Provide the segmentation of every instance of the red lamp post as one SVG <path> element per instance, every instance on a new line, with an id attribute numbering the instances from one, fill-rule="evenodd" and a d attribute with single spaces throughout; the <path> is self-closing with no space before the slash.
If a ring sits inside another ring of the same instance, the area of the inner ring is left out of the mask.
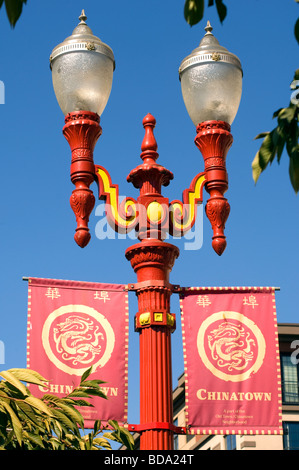
<path id="1" fill-rule="evenodd" d="M 167 186 L 173 177 L 172 173 L 156 163 L 157 155 L 157 146 L 153 133 L 155 119 L 149 113 L 142 122 L 145 128 L 145 137 L 141 147 L 143 164 L 131 171 L 127 179 L 136 187 L 140 189 L 140 195 L 137 201 L 139 206 L 145 209 L 142 214 L 139 210 L 139 237 L 142 241 L 126 250 L 126 257 L 130 262 L 137 276 L 137 284 L 135 288 L 138 299 L 138 312 L 135 318 L 135 329 L 139 332 L 140 338 L 140 427 L 141 431 L 140 445 L 141 449 L 172 449 L 173 443 L 171 425 L 173 420 L 172 401 L 171 342 L 171 333 L 175 328 L 175 316 L 170 313 L 170 306 L 171 286 L 169 282 L 169 274 L 179 253 L 177 247 L 163 241 L 168 220 L 167 207 L 169 201 L 161 196 L 161 185 Z M 155 231 L 155 238 L 152 237 L 151 231 Z"/>
<path id="2" fill-rule="evenodd" d="M 211 33 L 212 28 L 208 24 L 205 35 L 198 48 L 182 62 L 180 69 L 183 97 L 191 118 L 197 127 L 195 143 L 203 155 L 205 170 L 194 177 L 188 189 L 184 190 L 182 201 L 177 200 L 170 202 L 161 193 L 162 186 L 167 186 L 173 178 L 172 172 L 157 163 L 157 145 L 153 131 L 156 124 L 155 118 L 149 114 L 143 120 L 145 134 L 141 147 L 141 164 L 131 171 L 126 179 L 141 191 L 137 200 L 129 197 L 119 204 L 118 197 L 118 186 L 112 183 L 108 171 L 93 162 L 93 149 L 102 132 L 99 116 L 105 107 L 111 89 L 114 58 L 111 49 L 94 36 L 85 22 L 86 16 L 82 11 L 79 24 L 71 36 L 53 50 L 51 61 L 54 87 L 58 101 L 66 117 L 63 132 L 72 150 L 71 179 L 75 186 L 71 198 L 71 206 L 75 214 L 77 223 L 75 242 L 82 247 L 86 246 L 90 239 L 88 220 L 96 201 L 90 186 L 93 181 L 98 182 L 99 198 L 106 201 L 107 220 L 117 232 L 126 233 L 133 229 L 137 230 L 139 242 L 127 249 L 125 254 L 136 274 L 137 282 L 128 288 L 135 291 L 138 299 L 138 311 L 135 317 L 135 330 L 140 334 L 140 424 L 133 427 L 141 434 L 140 445 L 141 450 L 173 450 L 173 432 L 184 432 L 173 425 L 171 353 L 171 333 L 176 329 L 176 320 L 170 309 L 170 298 L 176 287 L 169 282 L 169 274 L 179 253 L 178 247 L 164 241 L 167 235 L 184 235 L 195 224 L 197 204 L 202 203 L 202 193 L 204 185 L 210 196 L 206 206 L 206 212 L 213 229 L 212 246 L 218 255 L 222 254 L 226 245 L 224 233 L 225 223 L 229 214 L 229 204 L 223 195 L 229 186 L 225 163 L 227 153 L 232 143 L 230 125 L 236 114 L 241 94 L 240 78 L 242 74 L 238 59 L 221 46 Z M 84 68 L 85 59 L 90 63 L 91 56 L 95 58 L 95 66 L 105 77 L 96 91 L 91 90 L 94 80 L 84 88 L 80 87 L 80 69 Z M 198 72 L 202 67 L 210 69 L 204 73 L 212 75 L 207 85 L 213 88 L 211 101 L 199 105 L 193 94 L 194 87 L 199 88 Z M 218 81 L 224 79 L 229 82 L 234 78 L 233 90 L 226 90 L 223 97 L 223 87 L 217 91 Z M 72 89 L 69 82 L 61 83 L 72 69 L 78 74 Z"/>

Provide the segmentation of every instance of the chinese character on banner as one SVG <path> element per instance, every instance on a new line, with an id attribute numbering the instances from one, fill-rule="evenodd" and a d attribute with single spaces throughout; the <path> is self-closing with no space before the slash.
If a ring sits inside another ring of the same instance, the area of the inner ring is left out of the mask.
<path id="1" fill-rule="evenodd" d="M 243 305 L 247 305 L 252 307 L 253 308 L 258 305 L 257 301 L 256 300 L 256 296 L 254 295 L 249 295 L 248 297 L 244 296 L 243 301 Z"/>
<path id="2" fill-rule="evenodd" d="M 53 300 L 54 299 L 55 299 L 60 297 L 59 290 L 60 289 L 55 288 L 51 288 L 49 287 L 46 292 L 45 295 L 47 297 Z"/>
<path id="3" fill-rule="evenodd" d="M 211 303 L 208 295 L 198 295 L 196 304 L 205 308 L 205 307 L 210 305 Z"/>
<path id="4" fill-rule="evenodd" d="M 94 295 L 94 299 L 103 300 L 104 302 L 105 303 L 108 299 L 108 301 L 110 300 L 108 291 L 99 291 L 101 292 L 96 291 Z"/>
<path id="5" fill-rule="evenodd" d="M 92 401 L 93 407 L 80 407 L 86 429 L 93 427 L 95 420 L 99 419 L 104 422 L 112 419 L 124 424 L 127 420 L 128 352 L 128 295 L 123 285 L 29 278 L 28 293 L 28 302 L 27 367 L 40 373 L 49 383 L 44 387 L 29 385 L 32 392 L 38 399 L 46 393 L 50 393 L 65 396 L 78 386 L 83 373 L 92 366 L 90 380 L 97 379 L 104 381 L 102 388 L 108 399 L 93 397 Z"/>
<path id="6" fill-rule="evenodd" d="M 190 433 L 209 434 L 282 434 L 282 419 L 280 365 L 274 288 L 248 288 L 183 288 L 180 300 L 182 317 L 183 344 L 185 368 L 186 418 Z M 209 308 L 198 308 L 198 297 L 202 299 L 208 296 L 210 303 Z"/>

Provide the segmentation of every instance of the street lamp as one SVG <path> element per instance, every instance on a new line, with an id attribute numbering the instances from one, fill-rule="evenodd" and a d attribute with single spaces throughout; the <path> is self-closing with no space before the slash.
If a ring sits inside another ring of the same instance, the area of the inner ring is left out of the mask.
<path id="1" fill-rule="evenodd" d="M 88 221 L 95 202 L 94 196 L 89 186 L 95 180 L 99 190 L 99 199 L 105 200 L 107 220 L 116 231 L 123 233 L 135 230 L 140 241 L 127 249 L 125 254 L 137 275 L 137 283 L 128 284 L 128 290 L 135 291 L 138 299 L 138 311 L 135 317 L 135 330 L 139 332 L 140 344 L 140 425 L 131 425 L 130 429 L 141 433 L 140 448 L 150 450 L 167 450 L 173 448 L 173 432 L 184 432 L 173 425 L 171 356 L 171 334 L 176 328 L 175 315 L 170 312 L 170 298 L 173 292 L 179 292 L 179 287 L 169 283 L 169 274 L 179 253 L 178 247 L 164 241 L 167 235 L 184 235 L 195 224 L 197 204 L 202 203 L 203 186 L 211 196 L 206 205 L 206 212 L 213 229 L 212 246 L 218 255 L 222 254 L 226 245 L 224 226 L 229 213 L 229 204 L 223 195 L 228 187 L 225 159 L 232 142 L 230 127 L 239 106 L 242 84 L 242 70 L 238 58 L 219 45 L 208 22 L 205 35 L 197 49 L 181 63 L 179 72 L 185 104 L 193 123 L 197 126 L 195 142 L 204 157 L 205 170 L 193 177 L 188 189 L 184 190 L 182 200 L 169 201 L 161 193 L 161 186 L 168 186 L 174 175 L 158 163 L 157 143 L 153 131 L 156 124 L 155 118 L 149 113 L 143 120 L 145 134 L 141 147 L 141 164 L 131 171 L 126 180 L 140 190 L 137 200 L 128 196 L 120 204 L 118 198 L 118 185 L 112 183 L 109 172 L 101 166 L 93 164 L 93 149 L 102 131 L 99 122 L 111 90 L 114 62 L 113 51 L 93 35 L 86 23 L 86 17 L 83 11 L 80 17 L 81 21 L 71 36 L 54 49 L 50 58 L 55 93 L 65 117 L 63 132 L 70 145 L 72 153 L 71 179 L 75 186 L 70 200 L 77 222 L 75 241 L 83 248 L 90 240 Z"/>
<path id="2" fill-rule="evenodd" d="M 205 35 L 196 49 L 182 61 L 179 71 L 183 97 L 187 110 L 194 125 L 210 120 L 219 120 L 232 124 L 237 113 L 241 97 L 242 89 L 242 69 L 239 59 L 225 48 L 221 46 L 212 33 L 213 29 L 208 21 Z"/>
<path id="3" fill-rule="evenodd" d="M 89 216 L 95 204 L 95 198 L 89 187 L 94 180 L 94 173 L 93 150 L 96 142 L 101 134 L 100 116 L 104 110 L 110 95 L 115 64 L 113 52 L 111 48 L 94 35 L 86 23 L 87 18 L 83 9 L 79 18 L 80 22 L 69 37 L 53 49 L 50 59 L 50 64 L 54 89 L 58 103 L 65 116 L 65 126 L 63 131 L 72 149 L 71 180 L 76 188 L 72 193 L 70 201 L 73 210 L 76 216 L 77 224 L 75 239 L 78 245 L 82 247 L 86 246 L 90 239 L 88 224 Z"/>
<path id="4" fill-rule="evenodd" d="M 106 105 L 109 98 L 112 86 L 113 73 L 115 65 L 113 52 L 111 48 L 94 35 L 86 23 L 87 18 L 83 10 L 79 18 L 80 22 L 73 31 L 72 35 L 67 38 L 53 49 L 50 60 L 54 90 L 60 107 L 65 115 L 71 112 L 78 111 L 90 111 L 101 115 Z"/>
<path id="5" fill-rule="evenodd" d="M 179 70 L 183 99 L 192 122 L 197 126 L 197 135 L 195 141 L 203 156 L 205 164 L 206 183 L 205 188 L 211 196 L 206 205 L 206 213 L 212 225 L 213 233 L 212 247 L 221 256 L 226 246 L 224 231 L 225 225 L 230 209 L 229 203 L 223 196 L 228 187 L 228 181 L 226 169 L 226 155 L 232 143 L 232 137 L 230 133 L 230 127 L 237 113 L 240 102 L 242 90 L 242 68 L 238 57 L 222 47 L 212 33 L 212 28 L 209 21 L 205 29 L 206 33 L 199 45 L 193 52 L 182 61 Z"/>

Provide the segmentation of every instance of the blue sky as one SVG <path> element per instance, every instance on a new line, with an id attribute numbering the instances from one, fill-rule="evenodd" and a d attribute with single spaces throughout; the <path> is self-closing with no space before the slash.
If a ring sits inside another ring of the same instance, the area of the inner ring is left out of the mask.
<path id="1" fill-rule="evenodd" d="M 227 0 L 228 14 L 222 26 L 213 7 L 206 8 L 204 20 L 190 29 L 183 17 L 184 1 L 156 0 L 145 2 L 138 0 L 103 2 L 91 0 L 48 1 L 29 0 L 14 30 L 9 26 L 4 9 L 0 9 L 0 80 L 5 84 L 5 104 L 0 104 L 1 206 L 0 232 L 1 252 L 0 339 L 5 347 L 5 362 L 1 368 L 26 367 L 27 282 L 22 281 L 23 276 L 119 283 L 135 282 L 135 275 L 124 255 L 125 249 L 135 242 L 129 239 L 98 240 L 95 229 L 101 219 L 99 202 L 90 219 L 91 243 L 84 249 L 79 248 L 73 240 L 75 221 L 68 200 L 74 185 L 69 180 L 70 149 L 62 133 L 64 118 L 54 95 L 48 58 L 54 47 L 72 33 L 83 7 L 93 33 L 114 50 L 116 64 L 111 95 L 101 120 L 103 133 L 94 151 L 95 163 L 107 167 L 114 183 L 118 183 L 121 195 L 137 197 L 139 192 L 125 180 L 129 172 L 140 163 L 140 148 L 144 133 L 141 120 L 150 111 L 157 120 L 155 134 L 158 144 L 159 162 L 174 173 L 174 180 L 162 193 L 171 200 L 180 198 L 194 176 L 203 169 L 202 157 L 194 144 L 195 130 L 183 103 L 178 76 L 180 62 L 200 43 L 207 20 L 211 22 L 214 34 L 220 43 L 240 58 L 244 70 L 243 92 L 239 110 L 232 127 L 234 142 L 227 158 L 229 189 L 226 195 L 231 206 L 231 213 L 226 225 L 227 247 L 221 258 L 211 248 L 211 229 L 208 219 L 203 216 L 203 244 L 200 250 L 185 250 L 186 240 L 174 240 L 181 250 L 169 280 L 182 286 L 239 286 L 243 285 L 278 286 L 281 290 L 276 294 L 278 322 L 298 323 L 298 267 L 299 255 L 297 244 L 299 234 L 298 199 L 289 183 L 287 153 L 283 155 L 280 165 L 274 162 L 255 185 L 251 175 L 251 163 L 261 142 L 253 139 L 258 133 L 272 129 L 276 125 L 271 116 L 274 111 L 289 104 L 291 92 L 289 85 L 298 66 L 298 47 L 292 31 L 299 11 L 295 0 Z M 133 332 L 133 318 L 138 308 L 134 293 L 130 293 L 129 404 L 129 423 L 138 423 L 138 334 Z M 173 378 L 175 386 L 183 367 L 178 298 L 173 294 L 171 310 L 178 318 L 177 330 L 173 335 Z"/>

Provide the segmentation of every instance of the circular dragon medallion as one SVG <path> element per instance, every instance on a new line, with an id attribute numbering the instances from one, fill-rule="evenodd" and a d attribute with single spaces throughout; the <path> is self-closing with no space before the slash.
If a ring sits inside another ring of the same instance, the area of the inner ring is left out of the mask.
<path id="1" fill-rule="evenodd" d="M 110 358 L 115 345 L 115 336 L 112 327 L 106 318 L 96 310 L 90 307 L 83 305 L 67 305 L 54 310 L 48 317 L 44 324 L 42 332 L 42 340 L 43 346 L 48 357 L 56 367 L 69 374 L 80 376 L 92 365 L 94 373 L 96 369 L 104 366 Z"/>
<path id="2" fill-rule="evenodd" d="M 198 352 L 205 366 L 217 377 L 225 381 L 231 381 L 236 382 L 243 381 L 249 378 L 258 371 L 264 360 L 266 348 L 266 343 L 263 335 L 259 328 L 252 320 L 240 313 L 228 311 L 222 311 L 214 314 L 203 321 L 198 331 L 197 338 L 197 344 Z"/>

